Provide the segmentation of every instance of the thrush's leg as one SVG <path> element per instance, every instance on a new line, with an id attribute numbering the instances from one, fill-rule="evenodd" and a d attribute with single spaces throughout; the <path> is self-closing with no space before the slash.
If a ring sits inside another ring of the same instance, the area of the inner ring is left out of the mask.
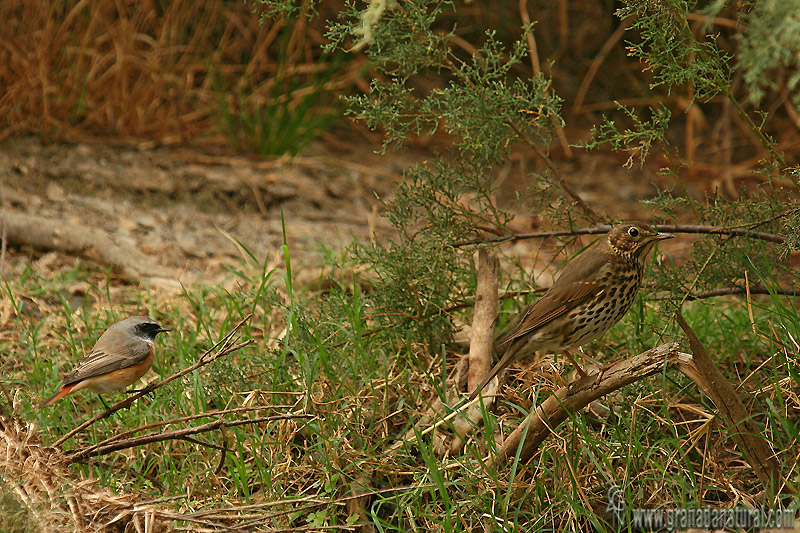
<path id="1" fill-rule="evenodd" d="M 587 377 L 588 375 L 580 365 L 576 361 L 568 350 L 565 350 L 561 353 L 567 358 L 577 371 L 581 378 Z"/>
<path id="2" fill-rule="evenodd" d="M 614 366 L 618 362 L 623 359 L 621 358 L 616 359 L 609 363 L 601 363 L 592 358 L 586 354 L 580 351 L 580 355 L 583 359 L 587 360 L 596 366 L 598 370 L 598 372 L 595 384 L 599 384 L 605 372 Z"/>

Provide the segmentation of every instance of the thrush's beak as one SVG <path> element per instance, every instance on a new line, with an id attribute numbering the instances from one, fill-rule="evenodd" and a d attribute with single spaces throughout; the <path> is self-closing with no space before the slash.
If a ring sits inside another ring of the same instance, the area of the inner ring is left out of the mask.
<path id="1" fill-rule="evenodd" d="M 673 234 L 663 232 L 659 232 L 652 238 L 655 240 L 662 240 L 674 238 Z"/>

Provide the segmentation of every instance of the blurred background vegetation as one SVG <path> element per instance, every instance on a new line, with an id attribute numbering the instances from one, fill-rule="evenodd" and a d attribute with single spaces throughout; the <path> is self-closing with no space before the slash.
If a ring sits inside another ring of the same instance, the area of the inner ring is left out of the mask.
<path id="1" fill-rule="evenodd" d="M 297 113 L 296 122 L 312 122 L 295 128 L 323 131 L 334 121 L 315 122 L 321 116 L 338 115 L 337 95 L 365 92 L 376 73 L 362 52 L 324 54 L 327 26 L 339 17 L 339 5 L 329 2 L 291 3 L 290 15 L 268 17 L 259 22 L 252 3 L 224 0 L 113 2 L 70 0 L 30 4 L 21 0 L 5 0 L 0 7 L 3 24 L 0 28 L 0 136 L 32 132 L 50 140 L 74 139 L 76 135 L 110 135 L 173 144 L 205 140 L 214 135 L 228 139 L 238 150 L 265 151 L 256 138 L 270 135 L 260 123 L 291 131 L 279 118 L 288 112 Z M 763 148 L 740 123 L 727 100 L 718 96 L 706 101 L 696 102 L 696 84 L 687 78 L 683 85 L 653 85 L 660 77 L 629 50 L 640 39 L 636 13 L 617 15 L 622 3 L 611 1 L 574 2 L 554 1 L 457 3 L 432 20 L 431 30 L 446 35 L 455 56 L 470 56 L 480 47 L 489 28 L 499 42 L 509 44 L 521 38 L 521 24 L 534 20 L 536 55 L 514 65 L 509 75 L 527 78 L 540 72 L 552 81 L 552 93 L 563 99 L 563 118 L 569 131 L 592 128 L 603 116 L 627 120 L 616 104 L 630 106 L 666 105 L 673 116 L 667 136 L 693 164 L 690 172 L 722 181 L 744 174 L 757 163 Z M 685 23 L 699 42 L 714 42 L 724 56 L 731 58 L 723 67 L 731 70 L 731 91 L 748 111 L 764 117 L 766 130 L 790 157 L 798 150 L 797 37 L 795 2 L 768 1 L 730 5 L 724 2 L 687 2 Z M 420 91 L 431 91 L 447 80 L 445 71 L 416 72 L 413 85 Z M 669 12 L 671 2 L 641 2 L 645 10 Z M 682 28 L 667 28 L 679 37 Z M 279 146 L 263 153 L 281 153 Z M 347 122 L 336 120 L 337 127 L 347 127 Z M 356 38 L 342 46 L 349 50 Z M 305 17 L 312 8 L 318 16 Z"/>
<path id="2" fill-rule="evenodd" d="M 495 426 L 505 430 L 560 383 L 559 376 L 535 371 L 516 374 L 499 409 L 485 418 L 486 441 L 472 439 L 461 456 L 444 460 L 424 438 L 395 454 L 386 452 L 436 396 L 443 397 L 447 376 L 464 348 L 452 341 L 461 324 L 469 322 L 475 286 L 474 250 L 483 247 L 503 250 L 489 238 L 513 234 L 511 207 L 531 215 L 533 230 L 566 229 L 615 221 L 632 213 L 659 223 L 683 223 L 684 257 L 648 263 L 647 286 L 624 321 L 589 348 L 611 359 L 684 337 L 670 319 L 680 306 L 732 381 L 739 384 L 786 477 L 797 482 L 800 323 L 794 299 L 800 226 L 798 199 L 800 2 L 593 1 L 449 2 L 429 1 L 351 3 L 270 1 L 49 1 L 4 0 L 0 6 L 0 138 L 32 134 L 52 143 L 87 138 L 230 150 L 263 155 L 300 154 L 314 139 L 382 143 L 386 153 L 411 146 L 426 156 L 407 169 L 383 212 L 398 238 L 355 243 L 348 251 L 324 250 L 325 283 L 295 285 L 285 245 L 280 261 L 262 259 L 238 242 L 245 258 L 234 289 L 194 286 L 166 304 L 149 291 L 112 292 L 103 272 L 62 272 L 63 279 L 43 280 L 31 271 L 7 284 L 20 360 L 12 362 L 20 382 L 56 382 L 59 369 L 44 363 L 66 344 L 75 358 L 106 324 L 133 308 L 155 312 L 177 331 L 165 341 L 165 368 L 186 367 L 203 346 L 251 312 L 256 316 L 241 334 L 257 341 L 239 358 L 218 365 L 210 376 L 193 375 L 176 389 L 80 438 L 83 446 L 175 411 L 187 416 L 251 401 L 301 408 L 313 421 L 246 425 L 203 442 L 178 441 L 80 464 L 81 473 L 130 492 L 177 495 L 185 490 L 182 513 L 230 503 L 217 525 L 247 524 L 247 504 L 280 501 L 280 510 L 258 516 L 275 529 L 397 531 L 617 530 L 605 509 L 609 485 L 621 484 L 629 507 L 764 504 L 761 486 L 714 416 L 715 408 L 689 381 L 666 373 L 628 387 L 610 399 L 606 418 L 580 412 L 554 434 L 531 464 L 497 468 L 485 458 Z M 625 206 L 614 198 L 592 197 L 569 182 L 652 178 L 656 191 Z M 36 412 L 22 401 L 22 412 L 55 436 L 92 411 L 93 398 L 79 398 L 67 416 Z M 86 280 L 98 309 L 88 309 L 77 339 L 68 327 L 76 312 L 61 287 Z M 19 294 L 46 298 L 59 322 L 39 344 L 40 326 Z M 502 276 L 503 290 L 529 289 L 533 275 L 516 262 L 511 251 Z M 546 260 L 587 245 L 568 235 L 547 243 Z M 749 239 L 711 233 L 707 226 L 762 231 L 775 239 Z M 593 174 L 592 156 L 603 154 L 621 173 Z M 512 168 L 525 176 L 524 185 L 507 194 L 502 179 Z M 501 310 L 502 324 L 525 303 L 524 298 L 505 298 Z M 689 239 L 689 223 L 707 227 Z"/>

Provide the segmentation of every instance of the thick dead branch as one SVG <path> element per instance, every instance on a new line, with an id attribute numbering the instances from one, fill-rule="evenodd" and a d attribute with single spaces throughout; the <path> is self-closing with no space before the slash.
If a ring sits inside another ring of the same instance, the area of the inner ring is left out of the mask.
<path id="1" fill-rule="evenodd" d="M 474 390 L 483 380 L 491 369 L 495 335 L 495 326 L 497 315 L 499 260 L 483 248 L 479 253 L 478 275 L 472 327 L 471 331 L 469 357 L 468 391 Z"/>
<path id="2" fill-rule="evenodd" d="M 520 462 L 527 462 L 550 433 L 571 415 L 595 400 L 634 382 L 663 371 L 665 364 L 669 367 L 675 366 L 679 359 L 691 359 L 691 355 L 678 352 L 678 343 L 668 343 L 651 349 L 636 356 L 619 362 L 605 372 L 598 383 L 596 373 L 573 382 L 559 389 L 533 410 L 530 414 L 505 440 L 500 447 L 497 462 L 506 462 L 513 459 L 520 445 Z"/>
<path id="3" fill-rule="evenodd" d="M 461 404 L 461 390 L 472 391 L 480 384 L 491 369 L 495 335 L 494 331 L 497 314 L 497 301 L 499 262 L 496 257 L 485 250 L 480 250 L 478 258 L 478 273 L 475 306 L 471 331 L 469 354 L 461 358 L 456 366 L 453 379 L 448 381 L 447 397 L 450 405 Z M 402 439 L 393 445 L 392 449 L 397 449 L 404 442 L 414 439 L 416 433 L 427 434 L 455 417 L 454 413 L 442 418 L 446 408 L 440 399 L 436 398 L 428 410 Z M 462 436 L 468 433 L 482 415 L 479 409 L 474 408 L 465 412 L 469 420 L 461 416 L 452 422 L 456 434 Z M 437 433 L 434 436 L 435 447 L 441 452 L 458 450 L 463 439 Z M 491 406 L 498 381 L 494 381 L 486 387 L 485 403 Z"/>
<path id="4" fill-rule="evenodd" d="M 678 310 L 676 314 L 677 323 L 687 336 L 693 355 L 692 359 L 681 363 L 677 368 L 696 383 L 712 400 L 717 408 L 717 413 L 724 422 L 734 441 L 753 469 L 760 482 L 764 487 L 770 501 L 770 496 L 779 493 L 786 484 L 780 473 L 780 469 L 773 452 L 762 434 L 762 430 L 756 426 L 751 414 L 744 405 L 737 393 L 735 388 L 721 373 L 714 364 L 700 340 Z"/>
<path id="5" fill-rule="evenodd" d="M 468 369 L 467 392 L 475 390 L 483 381 L 492 368 L 495 338 L 495 330 L 497 314 L 499 260 L 483 248 L 479 253 L 479 259 L 477 285 L 468 359 Z M 478 408 L 467 412 L 468 420 L 463 417 L 458 417 L 453 423 L 455 432 L 461 438 L 452 442 L 451 451 L 455 451 L 460 446 L 463 439 L 481 418 L 482 414 Z M 488 404 L 493 403 L 493 397 L 483 400 Z"/>
<path id="6" fill-rule="evenodd" d="M 42 217 L 3 210 L 0 214 L 0 221 L 9 244 L 19 246 L 30 246 L 40 250 L 55 250 L 91 258 L 116 267 L 125 275 L 136 279 L 149 278 L 177 279 L 179 277 L 176 271 L 158 264 L 151 258 L 134 247 L 122 247 L 117 244 L 103 231 L 67 223 L 62 220 L 55 220 Z"/>

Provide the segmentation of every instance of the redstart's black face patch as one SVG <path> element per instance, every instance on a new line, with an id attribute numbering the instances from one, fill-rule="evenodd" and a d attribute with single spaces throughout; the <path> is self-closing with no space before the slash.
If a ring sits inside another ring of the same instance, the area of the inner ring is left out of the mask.
<path id="1" fill-rule="evenodd" d="M 137 335 L 151 340 L 155 338 L 158 333 L 171 331 L 171 329 L 162 327 L 154 321 L 150 322 L 144 322 L 136 325 L 136 331 Z"/>

